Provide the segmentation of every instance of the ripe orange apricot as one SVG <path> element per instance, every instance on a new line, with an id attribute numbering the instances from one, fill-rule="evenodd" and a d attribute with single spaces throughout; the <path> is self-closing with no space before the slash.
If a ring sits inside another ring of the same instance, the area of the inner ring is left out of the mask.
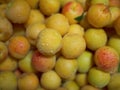
<path id="1" fill-rule="evenodd" d="M 23 73 L 18 79 L 18 89 L 21 90 L 37 90 L 37 89 L 39 85 L 39 80 L 36 74 L 34 73 Z"/>
<path id="2" fill-rule="evenodd" d="M 11 55 L 12 56 L 18 59 L 20 59 L 24 57 L 28 52 L 30 48 L 30 44 L 27 39 L 26 37 L 21 35 L 22 36 L 18 35 L 20 36 L 13 36 L 9 41 L 8 46 L 8 50 Z"/>
<path id="3" fill-rule="evenodd" d="M 106 72 L 113 73 L 114 73 L 118 70 L 119 60 L 119 55 L 116 50 L 109 46 L 104 46 L 100 48 L 96 50 L 96 51 L 94 55 L 95 64 L 96 64 L 98 68 Z"/>

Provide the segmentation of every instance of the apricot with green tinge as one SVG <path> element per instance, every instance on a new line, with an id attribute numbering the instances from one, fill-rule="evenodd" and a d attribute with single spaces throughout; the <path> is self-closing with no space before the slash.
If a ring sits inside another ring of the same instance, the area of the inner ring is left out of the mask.
<path id="1" fill-rule="evenodd" d="M 15 74 L 11 71 L 3 71 L 1 72 L 0 73 L 0 89 L 5 90 L 16 90 L 17 88 L 17 78 Z"/>
<path id="2" fill-rule="evenodd" d="M 67 59 L 63 57 L 59 57 L 57 61 L 56 62 L 55 66 L 55 70 L 57 73 L 61 78 L 71 80 L 69 79 L 74 79 L 74 77 L 77 71 L 78 67 L 77 60 L 75 59 Z"/>
<path id="3" fill-rule="evenodd" d="M 87 73 L 89 70 L 93 65 L 93 54 L 89 51 L 84 51 L 80 56 L 79 55 L 77 59 L 78 65 L 78 72 L 83 73 Z"/>
<path id="4" fill-rule="evenodd" d="M 106 45 L 107 41 L 107 35 L 105 31 L 103 30 L 105 29 L 101 29 L 91 28 L 89 29 L 87 29 L 84 36 L 85 38 L 87 48 L 94 51 L 99 48 L 105 45 Z"/>
<path id="5" fill-rule="evenodd" d="M 88 82 L 95 87 L 99 88 L 103 88 L 103 87 L 107 86 L 108 82 L 109 84 L 110 78 L 111 78 L 110 73 L 105 72 L 94 67 L 90 69 L 88 73 Z"/>
<path id="6" fill-rule="evenodd" d="M 40 80 L 40 82 L 43 88 L 44 87 L 46 89 L 54 90 L 58 88 L 58 86 L 59 88 L 62 82 L 60 81 L 62 81 L 60 77 L 54 70 L 49 70 L 51 71 L 44 72 L 41 77 Z"/>

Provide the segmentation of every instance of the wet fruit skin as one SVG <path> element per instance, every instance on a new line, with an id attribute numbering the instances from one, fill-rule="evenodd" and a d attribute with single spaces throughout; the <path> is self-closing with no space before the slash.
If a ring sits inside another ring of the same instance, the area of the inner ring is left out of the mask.
<path id="1" fill-rule="evenodd" d="M 119 82 L 120 75 L 115 75 L 120 73 L 118 66 L 120 66 L 120 61 L 118 65 L 116 60 L 111 59 L 113 53 L 114 59 L 120 56 L 120 41 L 119 43 L 120 35 L 120 0 L 0 0 L 0 90 L 61 90 L 115 90 L 120 89 L 120 80 Z M 103 56 L 102 51 L 96 55 L 97 50 L 98 50 L 105 45 L 109 45 L 107 46 L 112 47 L 117 50 L 119 55 L 115 54 L 111 49 L 111 51 L 107 50 L 104 52 L 108 52 L 111 54 Z M 95 31 L 100 31 L 101 28 L 104 34 L 105 35 L 101 35 L 101 33 L 95 33 L 87 36 L 87 40 L 85 35 L 89 29 L 98 29 Z M 43 36 L 39 36 L 45 29 L 49 30 L 47 34 L 43 34 Z M 51 33 L 50 29 L 54 29 L 55 33 Z M 98 5 L 99 1 L 104 4 Z M 99 56 L 96 60 L 94 55 Z M 115 38 L 111 35 L 119 37 Z M 96 6 L 90 10 L 94 5 Z M 87 41 L 89 38 L 89 45 Z M 67 40 L 63 40 L 67 37 Z M 89 48 L 90 44 L 92 48 Z M 9 71 L 10 73 L 5 74 Z"/>
<path id="2" fill-rule="evenodd" d="M 59 32 L 54 29 L 50 28 L 46 28 L 39 33 L 36 46 L 39 52 L 46 56 L 50 56 L 54 55 L 61 49 L 62 41 L 62 37 Z"/>
<path id="3" fill-rule="evenodd" d="M 112 73 L 116 72 L 118 68 L 119 60 L 119 55 L 116 50 L 109 46 L 104 46 L 102 47 L 97 50 L 96 51 L 94 57 L 95 62 L 98 68 L 99 68 L 104 71 Z"/>

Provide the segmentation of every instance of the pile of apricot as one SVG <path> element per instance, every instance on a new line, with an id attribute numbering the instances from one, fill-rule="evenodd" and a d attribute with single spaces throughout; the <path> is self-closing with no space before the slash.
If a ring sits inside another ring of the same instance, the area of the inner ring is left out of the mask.
<path id="1" fill-rule="evenodd" d="M 120 66 L 119 67 L 120 59 L 120 0 L 0 0 L 0 90 L 120 90 L 120 76 L 119 72 Z"/>

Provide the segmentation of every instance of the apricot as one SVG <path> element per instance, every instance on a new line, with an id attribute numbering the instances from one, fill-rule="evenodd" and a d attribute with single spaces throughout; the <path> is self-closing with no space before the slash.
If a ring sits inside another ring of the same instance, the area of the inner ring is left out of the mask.
<path id="1" fill-rule="evenodd" d="M 8 56 L 4 61 L 0 63 L 0 71 L 13 71 L 17 69 L 18 65 L 16 64 L 18 64 L 16 59 L 12 58 L 13 57 Z"/>
<path id="2" fill-rule="evenodd" d="M 26 28 L 31 24 L 39 22 L 44 23 L 45 21 L 45 16 L 37 9 L 32 9 L 31 8 L 30 13 L 27 20 L 24 25 L 25 25 Z"/>
<path id="3" fill-rule="evenodd" d="M 13 27 L 11 22 L 6 18 L 2 16 L 0 16 L 0 41 L 6 41 L 12 36 L 13 32 Z"/>
<path id="4" fill-rule="evenodd" d="M 62 37 L 59 32 L 54 29 L 50 28 L 46 28 L 40 32 L 38 36 L 36 46 L 39 52 L 46 56 L 50 56 L 54 55 L 59 51 L 60 51 L 62 44 Z"/>
<path id="5" fill-rule="evenodd" d="M 9 20 L 14 23 L 21 23 L 19 24 L 26 22 L 29 16 L 30 12 L 30 7 L 28 3 L 26 2 L 28 1 L 22 0 L 13 0 L 11 1 L 10 1 L 7 7 L 6 11 L 6 15 Z"/>
<path id="6" fill-rule="evenodd" d="M 99 48 L 105 45 L 106 45 L 107 41 L 107 35 L 105 31 L 103 30 L 105 29 L 101 29 L 92 28 L 88 29 L 87 29 L 84 36 L 86 41 L 86 45 L 88 49 L 89 47 L 89 49 L 94 51 Z"/>
<path id="7" fill-rule="evenodd" d="M 80 36 L 84 36 L 85 30 L 84 29 L 81 25 L 77 24 L 74 24 L 70 25 L 67 35 L 68 34 L 79 34 Z"/>
<path id="8" fill-rule="evenodd" d="M 17 88 L 17 78 L 15 74 L 11 71 L 3 71 L 1 72 L 0 73 L 0 88 L 3 90 L 16 90 Z"/>
<path id="9" fill-rule="evenodd" d="M 96 51 L 94 55 L 94 59 L 95 63 L 99 69 L 100 69 L 107 72 L 112 73 L 116 72 L 118 68 L 119 62 L 119 55 L 117 51 L 113 48 L 109 46 L 104 46 L 100 48 L 96 50 Z"/>
<path id="10" fill-rule="evenodd" d="M 37 49 L 33 54 L 32 58 L 32 62 L 31 62 L 34 69 L 37 71 L 41 72 L 45 72 L 53 69 L 55 65 L 56 61 L 56 56 L 55 55 L 50 57 L 45 56 L 41 54 Z"/>
<path id="11" fill-rule="evenodd" d="M 39 34 L 39 32 L 40 32 L 46 28 L 45 24 L 44 24 L 40 22 L 35 22 L 37 23 L 34 23 L 30 25 L 26 28 L 26 36 L 31 44 L 32 45 L 36 46 L 34 45 L 36 45 L 37 38 Z"/>
<path id="12" fill-rule="evenodd" d="M 33 66 L 32 64 L 32 60 L 33 52 L 34 51 L 30 50 L 25 57 L 19 60 L 18 62 L 18 66 L 21 71 L 24 72 L 28 73 L 33 72 L 35 73 L 36 71 Z"/>
<path id="13" fill-rule="evenodd" d="M 57 73 L 53 70 L 49 70 L 51 71 L 44 72 L 41 77 L 40 80 L 40 82 L 43 88 L 44 87 L 46 89 L 50 90 L 54 90 L 58 88 L 59 86 L 60 88 L 61 83 L 61 79 Z"/>
<path id="14" fill-rule="evenodd" d="M 120 81 L 119 83 L 120 77 L 120 73 L 116 73 L 112 75 L 111 78 L 111 79 L 107 86 L 109 90 L 119 90 L 120 88 Z"/>
<path id="15" fill-rule="evenodd" d="M 82 6 L 79 2 L 75 1 L 71 1 L 67 3 L 62 7 L 62 12 L 61 13 L 66 16 L 70 24 L 74 24 L 79 22 L 74 18 L 76 18 L 82 15 L 84 11 Z"/>
<path id="16" fill-rule="evenodd" d="M 81 36 L 77 34 L 67 34 L 63 37 L 62 41 L 62 45 L 61 52 L 64 57 L 69 58 L 77 58 L 80 54 L 84 53 L 83 52 L 86 48 L 86 44 L 85 39 Z"/>
<path id="17" fill-rule="evenodd" d="M 80 56 L 79 55 L 77 59 L 78 65 L 78 72 L 83 73 L 87 73 L 89 70 L 93 65 L 93 56 L 92 52 L 88 51 L 85 50 Z"/>
<path id="18" fill-rule="evenodd" d="M 45 22 L 46 27 L 55 29 L 56 30 L 63 36 L 64 35 L 68 32 L 69 27 L 69 23 L 68 20 L 63 14 L 57 13 L 58 14 L 54 14 L 49 17 L 46 19 L 46 24 Z"/>
<path id="19" fill-rule="evenodd" d="M 112 5 L 109 9 L 111 13 L 111 20 L 108 26 L 108 27 L 112 27 L 114 24 L 115 20 L 117 20 L 117 19 L 120 15 L 120 8 L 118 7 L 113 6 L 112 8 Z"/>
<path id="20" fill-rule="evenodd" d="M 106 86 L 107 86 L 108 82 L 109 83 L 111 75 L 110 77 L 110 73 L 108 73 L 96 68 L 97 67 L 93 67 L 89 70 L 88 75 L 88 81 L 90 84 L 91 85 L 98 88 L 102 88 Z"/>
<path id="21" fill-rule="evenodd" d="M 74 77 L 76 74 L 78 67 L 77 60 L 75 59 L 67 59 L 63 57 L 59 57 L 56 62 L 55 66 L 55 70 L 57 73 L 61 78 L 69 80 L 74 79 Z"/>
<path id="22" fill-rule="evenodd" d="M 87 73 L 78 73 L 77 75 L 76 73 L 75 81 L 78 85 L 78 86 L 82 87 L 86 85 L 87 85 L 88 81 L 87 80 Z"/>
<path id="23" fill-rule="evenodd" d="M 72 80 L 67 80 L 69 81 L 65 81 L 63 84 L 63 88 L 64 87 L 68 90 L 79 90 L 80 88 L 76 82 Z"/>
<path id="24" fill-rule="evenodd" d="M 39 80 L 36 74 L 34 73 L 23 73 L 18 79 L 18 89 L 21 90 L 36 90 L 38 88 L 39 84 Z"/>
<path id="25" fill-rule="evenodd" d="M 30 49 L 30 44 L 25 36 L 13 36 L 9 41 L 8 46 L 8 50 L 11 56 L 16 57 L 14 58 L 20 59 L 26 56 L 27 52 L 28 53 Z"/>
<path id="26" fill-rule="evenodd" d="M 60 4 L 59 0 L 39 0 L 39 8 L 40 10 L 44 15 L 49 16 L 53 14 L 58 13 L 60 9 Z"/>
<path id="27" fill-rule="evenodd" d="M 120 56 L 120 45 L 119 47 L 120 41 L 120 37 L 118 36 L 111 36 L 108 41 L 108 46 L 109 46 L 115 49 L 118 53 Z"/>
<path id="28" fill-rule="evenodd" d="M 109 24 L 109 23 L 111 19 L 111 13 L 109 9 L 106 5 L 102 4 L 94 4 L 90 6 L 87 13 L 87 17 L 88 21 L 92 26 L 96 28 L 100 28 L 104 27 Z"/>

